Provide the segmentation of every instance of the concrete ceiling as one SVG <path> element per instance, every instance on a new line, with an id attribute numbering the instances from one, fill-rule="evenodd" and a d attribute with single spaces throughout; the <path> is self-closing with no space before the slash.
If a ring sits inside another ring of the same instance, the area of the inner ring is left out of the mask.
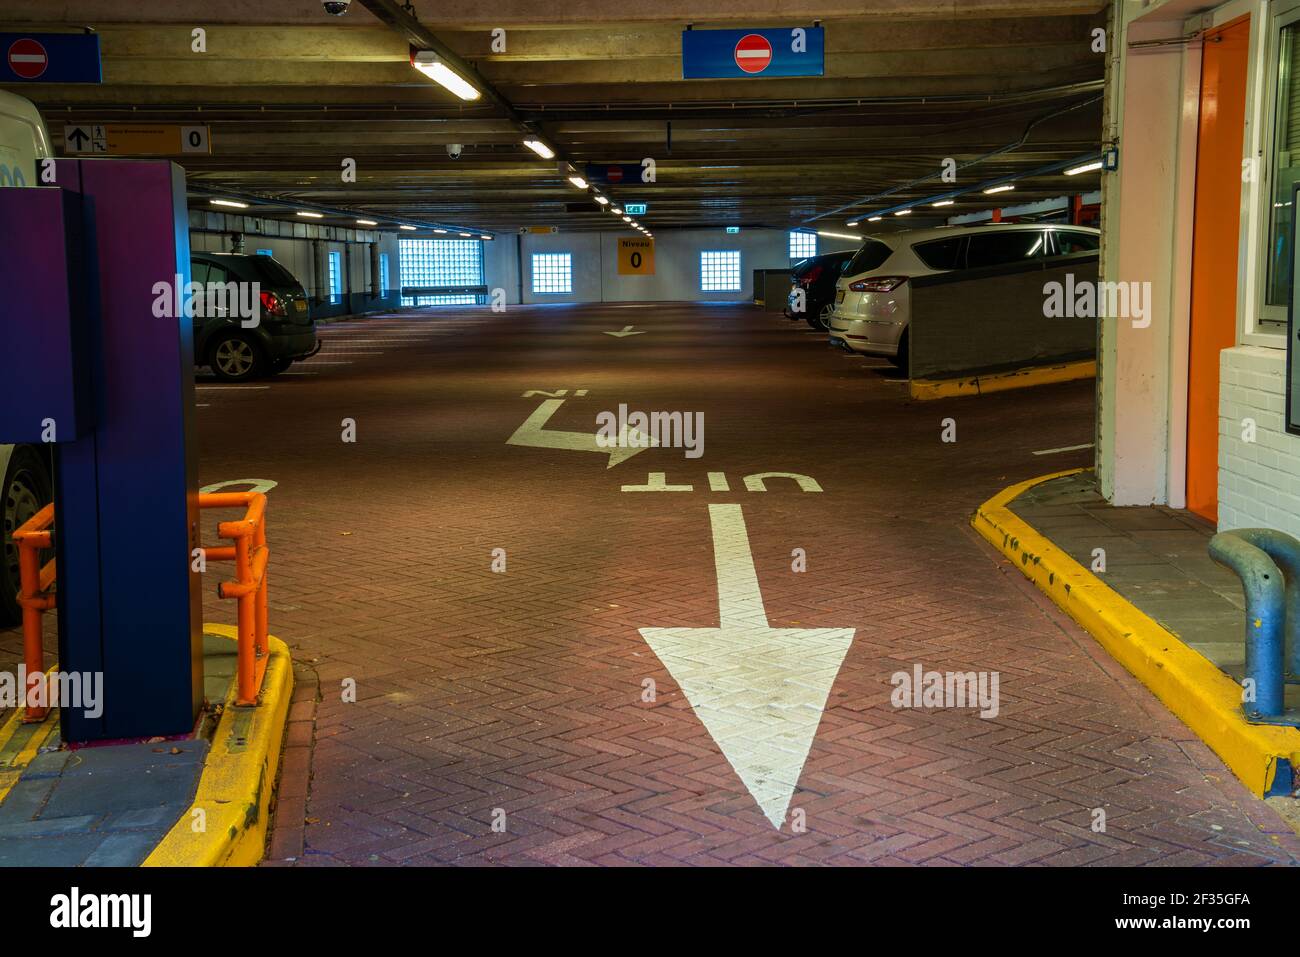
<path id="1" fill-rule="evenodd" d="M 947 156 L 962 164 L 1023 140 L 1018 147 L 961 170 L 958 186 L 1015 174 L 1098 150 L 1101 124 L 1100 88 L 1105 58 L 1092 50 L 1092 29 L 1105 25 L 1104 3 L 1093 0 L 837 0 L 815 6 L 803 0 L 663 0 L 641 5 L 599 0 L 545 4 L 532 0 L 417 0 L 413 11 L 425 29 L 472 65 L 515 111 L 576 163 L 657 162 L 657 183 L 607 189 L 615 201 L 648 201 L 647 227 L 741 225 L 838 229 L 866 212 L 951 189 L 932 181 L 856 207 L 849 204 L 937 172 Z M 407 41 L 356 0 L 345 17 L 327 16 L 318 0 L 153 0 L 6 0 L 0 30 L 94 28 L 102 37 L 104 84 L 97 86 L 34 84 L 7 87 L 38 104 L 59 147 L 65 122 L 210 124 L 214 155 L 181 159 L 193 186 L 311 203 L 359 212 L 509 231 L 528 224 L 580 229 L 614 225 L 614 219 L 566 183 L 556 166 L 527 151 L 507 110 L 489 101 L 464 103 L 411 69 Z M 809 26 L 817 19 L 826 27 L 826 76 L 800 79 L 682 80 L 679 39 L 682 28 Z M 1096 173 L 1066 178 L 1058 172 L 1017 182 L 1016 202 L 1097 188 Z M 990 208 L 990 198 L 977 193 L 942 211 L 949 215 Z M 342 183 L 339 164 L 347 156 L 358 162 L 357 183 Z M 206 29 L 207 54 L 191 52 L 191 29 Z M 506 53 L 491 52 L 491 30 L 506 29 Z M 447 157 L 448 143 L 464 144 L 460 160 Z"/>

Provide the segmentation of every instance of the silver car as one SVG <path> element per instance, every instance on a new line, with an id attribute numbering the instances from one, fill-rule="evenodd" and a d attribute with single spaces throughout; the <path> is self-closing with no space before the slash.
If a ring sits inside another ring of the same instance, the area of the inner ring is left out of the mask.
<path id="1" fill-rule="evenodd" d="M 1100 248 L 1100 230 L 1088 227 L 1058 224 L 996 224 L 978 227 L 945 226 L 870 235 L 837 282 L 834 310 L 829 321 L 830 343 L 852 352 L 886 357 L 906 368 L 910 316 L 910 280 L 918 276 L 1059 256 Z"/>

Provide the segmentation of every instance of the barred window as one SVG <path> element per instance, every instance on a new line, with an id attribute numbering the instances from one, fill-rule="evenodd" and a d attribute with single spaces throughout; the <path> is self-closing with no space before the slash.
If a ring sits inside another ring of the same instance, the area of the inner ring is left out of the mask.
<path id="1" fill-rule="evenodd" d="M 567 253 L 535 253 L 532 257 L 532 292 L 539 294 L 572 294 L 572 255 Z"/>
<path id="2" fill-rule="evenodd" d="M 792 230 L 789 234 L 789 260 L 794 262 L 813 257 L 817 255 L 817 233 L 798 230 Z"/>
<path id="3" fill-rule="evenodd" d="M 742 287 L 741 282 L 741 255 L 739 250 L 703 250 L 700 254 L 701 291 L 740 291 Z"/>

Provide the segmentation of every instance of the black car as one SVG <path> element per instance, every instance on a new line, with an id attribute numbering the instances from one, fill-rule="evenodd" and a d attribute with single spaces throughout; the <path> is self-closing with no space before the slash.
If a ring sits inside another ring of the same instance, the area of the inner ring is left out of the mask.
<path id="1" fill-rule="evenodd" d="M 292 273 L 270 256 L 235 253 L 192 252 L 191 256 L 192 282 L 205 286 L 201 316 L 196 313 L 194 320 L 195 364 L 209 366 L 220 380 L 238 382 L 283 372 L 295 361 L 315 354 L 319 347 L 305 289 Z M 230 284 L 259 284 L 259 301 L 247 312 L 238 312 L 236 294 L 252 299 L 248 285 L 226 286 Z"/>
<path id="2" fill-rule="evenodd" d="M 792 286 L 786 312 L 791 318 L 805 318 L 808 324 L 815 329 L 826 329 L 835 303 L 836 283 L 845 267 L 855 254 L 855 250 L 846 250 L 813 257 L 797 262 L 792 269 Z M 803 298 L 802 308 L 799 308 L 800 290 Z"/>

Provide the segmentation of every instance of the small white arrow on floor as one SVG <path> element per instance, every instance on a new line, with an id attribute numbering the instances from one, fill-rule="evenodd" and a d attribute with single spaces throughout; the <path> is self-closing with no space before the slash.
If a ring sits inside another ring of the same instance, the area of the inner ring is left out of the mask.
<path id="1" fill-rule="evenodd" d="M 507 444 L 526 447 L 589 451 L 609 455 L 609 461 L 606 467 L 611 468 L 649 447 L 659 445 L 653 436 L 647 436 L 632 427 L 620 432 L 620 439 L 617 445 L 603 446 L 598 443 L 596 434 L 553 430 L 545 430 L 544 426 L 564 403 L 565 399 L 546 399 L 507 440 Z"/>
<path id="2" fill-rule="evenodd" d="M 714 628 L 642 628 L 640 633 L 680 687 L 695 712 L 772 825 L 781 828 L 833 684 L 856 631 L 850 628 L 773 628 L 768 625 L 740 504 L 709 505 L 718 586 L 720 627 Z"/>
<path id="3" fill-rule="evenodd" d="M 622 330 L 616 331 L 605 331 L 604 334 L 616 337 L 623 337 L 635 335 L 645 334 L 644 331 L 633 331 L 634 327 L 631 325 L 626 325 Z"/>

